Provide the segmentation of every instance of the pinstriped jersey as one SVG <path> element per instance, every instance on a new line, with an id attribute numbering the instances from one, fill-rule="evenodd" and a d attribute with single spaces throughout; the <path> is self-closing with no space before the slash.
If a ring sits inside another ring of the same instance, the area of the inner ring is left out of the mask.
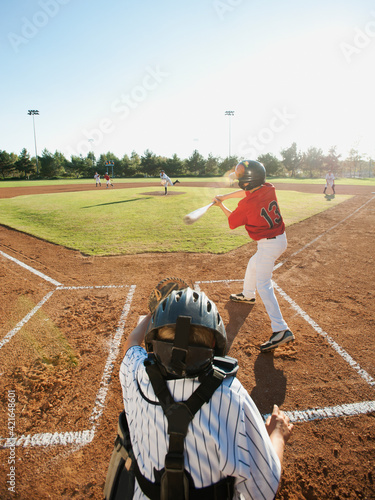
<path id="1" fill-rule="evenodd" d="M 202 488 L 217 482 L 227 476 L 235 476 L 235 498 L 271 500 L 275 497 L 279 483 L 281 472 L 280 461 L 273 448 L 262 418 L 252 399 L 239 381 L 234 377 L 227 377 L 215 392 L 209 402 L 203 405 L 189 425 L 184 447 L 185 469 L 191 474 L 196 488 Z M 144 361 L 147 357 L 147 353 L 141 346 L 134 346 L 127 351 L 120 368 L 120 379 L 123 395 L 123 401 L 129 426 L 133 450 L 141 473 L 151 481 L 155 482 L 154 469 L 159 470 L 163 469 L 165 456 L 168 450 L 169 438 L 167 431 L 167 420 L 155 394 L 144 366 Z M 185 401 L 199 385 L 198 379 L 179 379 L 166 381 L 175 401 Z M 146 499 L 136 481 L 134 499 Z"/>

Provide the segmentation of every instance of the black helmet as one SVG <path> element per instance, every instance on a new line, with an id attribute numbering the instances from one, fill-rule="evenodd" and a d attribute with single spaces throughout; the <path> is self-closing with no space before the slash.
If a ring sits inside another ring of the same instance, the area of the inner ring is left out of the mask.
<path id="1" fill-rule="evenodd" d="M 266 177 L 266 171 L 264 167 L 260 162 L 251 160 L 245 160 L 237 164 L 235 171 L 237 178 L 239 182 L 239 188 L 246 190 L 250 190 L 260 186 L 265 183 Z M 244 186 L 245 183 L 248 183 L 248 186 Z"/>
<path id="2" fill-rule="evenodd" d="M 152 316 L 148 325 L 145 337 L 146 351 L 154 353 L 157 362 L 163 366 L 168 376 L 180 377 L 195 377 L 210 365 L 214 356 L 224 356 L 226 352 L 227 342 L 225 327 L 215 304 L 202 292 L 197 292 L 190 288 L 186 288 L 182 290 L 174 291 L 159 304 Z M 192 326 L 200 326 L 208 328 L 213 332 L 215 339 L 215 345 L 213 349 L 206 347 L 188 344 L 190 328 Z M 156 340 L 158 329 L 165 326 L 175 326 L 175 337 L 173 341 Z"/>

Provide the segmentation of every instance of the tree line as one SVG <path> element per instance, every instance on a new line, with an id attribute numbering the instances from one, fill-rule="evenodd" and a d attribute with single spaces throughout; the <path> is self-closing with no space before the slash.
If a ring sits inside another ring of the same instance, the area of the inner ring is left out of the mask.
<path id="1" fill-rule="evenodd" d="M 170 158 L 159 156 L 148 150 L 141 156 L 133 151 L 129 157 L 126 153 L 121 159 L 110 152 L 100 155 L 97 160 L 93 152 L 89 152 L 86 157 L 81 156 L 71 156 L 69 160 L 60 152 L 52 153 L 45 148 L 40 156 L 32 157 L 24 147 L 19 155 L 0 150 L 0 176 L 4 179 L 41 179 L 64 178 L 92 178 L 97 171 L 101 176 L 106 172 L 115 177 L 127 178 L 134 177 L 156 177 L 162 169 L 171 177 L 197 176 L 204 177 L 224 176 L 242 159 L 235 156 L 228 157 L 224 159 L 210 155 L 205 159 L 196 149 L 187 159 L 181 159 L 175 154 Z M 370 158 L 364 158 L 356 149 L 352 149 L 344 160 L 333 145 L 326 154 L 319 148 L 311 147 L 305 152 L 298 151 L 297 144 L 293 143 L 290 147 L 280 151 L 281 160 L 270 153 L 259 155 L 256 159 L 264 164 L 268 176 L 284 176 L 310 178 L 323 178 L 328 171 L 332 171 L 336 177 L 373 177 L 375 162 Z M 114 166 L 108 166 L 108 162 L 113 162 Z"/>

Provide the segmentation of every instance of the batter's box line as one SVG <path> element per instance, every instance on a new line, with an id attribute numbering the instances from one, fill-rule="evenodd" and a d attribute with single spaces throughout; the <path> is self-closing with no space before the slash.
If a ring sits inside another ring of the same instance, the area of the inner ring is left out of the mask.
<path id="1" fill-rule="evenodd" d="M 122 288 L 129 287 L 129 285 L 114 285 L 92 286 L 74 286 L 68 287 L 63 285 L 58 287 L 54 290 L 49 292 L 13 329 L 4 336 L 4 337 L 0 342 L 0 350 L 13 338 L 15 334 L 19 332 L 20 330 L 35 314 L 51 297 L 56 291 L 65 290 L 69 290 L 98 289 L 107 289 Z"/>
<path id="2" fill-rule="evenodd" d="M 375 411 L 375 401 L 368 401 L 364 402 L 340 405 L 318 409 L 313 409 L 302 411 L 286 411 L 284 412 L 289 418 L 291 422 L 296 423 L 306 422 L 316 420 L 321 420 L 331 418 L 354 416 L 364 415 Z M 265 421 L 271 414 L 263 415 Z"/>
<path id="3" fill-rule="evenodd" d="M 106 398 L 111 380 L 115 362 L 118 355 L 121 341 L 125 328 L 126 319 L 129 313 L 132 300 L 136 289 L 136 285 L 131 285 L 118 324 L 117 328 L 109 346 L 109 352 L 98 391 L 96 397 L 93 409 L 89 418 L 90 423 L 92 424 L 91 429 L 80 431 L 45 433 L 16 437 L 6 438 L 0 437 L 0 448 L 7 448 L 11 446 L 39 446 L 62 445 L 84 445 L 90 443 L 94 438 L 97 426 L 105 408 Z"/>
<path id="4" fill-rule="evenodd" d="M 363 369 L 360 366 L 344 349 L 335 341 L 299 306 L 274 282 L 274 287 L 280 294 L 290 305 L 297 313 L 300 316 L 321 336 L 326 339 L 329 344 L 335 351 L 338 354 L 360 375 L 360 377 L 364 379 L 368 385 L 375 388 L 375 380 Z"/>
<path id="5" fill-rule="evenodd" d="M 6 334 L 4 338 L 0 342 L 0 350 L 13 338 L 15 334 L 19 332 L 21 329 L 35 314 L 48 300 L 54 294 L 55 290 L 53 290 L 46 295 L 13 329 Z"/>
<path id="6" fill-rule="evenodd" d="M 66 286 L 50 277 L 26 264 L 19 260 L 7 254 L 0 250 L 0 255 L 8 259 L 32 273 L 43 279 L 48 282 L 56 286 L 58 290 L 65 290 L 88 289 L 93 289 L 114 288 L 121 288 L 126 285 L 114 285 L 92 286 Z"/>
<path id="7" fill-rule="evenodd" d="M 375 387 L 375 380 L 364 370 L 360 366 L 344 349 L 340 346 L 299 306 L 272 280 L 274 287 L 280 294 L 291 306 L 297 313 L 300 316 L 321 336 L 326 339 L 330 346 L 367 382 L 371 387 Z M 242 280 L 214 280 L 212 281 L 199 281 L 195 282 L 194 288 L 196 291 L 200 291 L 199 284 L 228 283 L 236 281 L 244 281 Z"/>
<path id="8" fill-rule="evenodd" d="M 96 429 L 92 429 L 74 432 L 54 433 L 43 433 L 31 435 L 23 435 L 17 438 L 0 438 L 0 444 L 1 448 L 19 447 L 56 446 L 78 445 L 83 446 L 89 444 L 94 438 Z M 289 418 L 292 423 L 303 423 L 315 420 L 319 420 L 352 416 L 358 416 L 368 414 L 375 411 L 375 401 L 368 401 L 366 402 L 340 405 L 318 409 L 310 409 L 302 411 L 286 411 L 284 412 Z M 262 416 L 265 421 L 271 414 L 266 414 Z"/>
<path id="9" fill-rule="evenodd" d="M 74 290 L 95 289 L 114 289 L 127 287 L 130 285 L 108 285 L 88 286 L 66 286 L 62 285 L 57 287 L 56 290 Z"/>
<path id="10" fill-rule="evenodd" d="M 59 282 L 40 272 L 18 260 L 1 251 L 0 250 L 0 255 L 10 260 L 32 273 L 53 284 L 56 286 L 60 286 L 63 285 Z"/>

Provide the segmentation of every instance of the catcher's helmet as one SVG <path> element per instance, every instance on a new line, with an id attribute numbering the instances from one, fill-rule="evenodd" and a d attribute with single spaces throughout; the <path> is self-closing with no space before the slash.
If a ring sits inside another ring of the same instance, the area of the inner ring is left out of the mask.
<path id="1" fill-rule="evenodd" d="M 237 164 L 235 170 L 236 176 L 239 182 L 239 188 L 246 190 L 250 190 L 260 186 L 265 183 L 266 177 L 266 171 L 264 167 L 260 162 L 252 160 L 246 160 Z M 243 185 L 249 183 L 245 186 Z"/>
<path id="2" fill-rule="evenodd" d="M 225 356 L 227 340 L 224 324 L 215 304 L 202 292 L 197 292 L 190 288 L 186 288 L 182 290 L 172 291 L 158 306 L 152 316 L 148 325 L 145 337 L 146 351 L 154 353 L 156 360 L 165 370 L 167 376 L 180 377 L 194 377 L 211 365 L 214 356 Z M 212 348 L 195 345 L 189 345 L 189 335 L 191 326 L 199 326 L 207 328 L 213 332 L 215 339 L 215 346 Z M 158 329 L 165 326 L 175 326 L 175 336 L 173 341 L 157 340 L 157 333 Z"/>

